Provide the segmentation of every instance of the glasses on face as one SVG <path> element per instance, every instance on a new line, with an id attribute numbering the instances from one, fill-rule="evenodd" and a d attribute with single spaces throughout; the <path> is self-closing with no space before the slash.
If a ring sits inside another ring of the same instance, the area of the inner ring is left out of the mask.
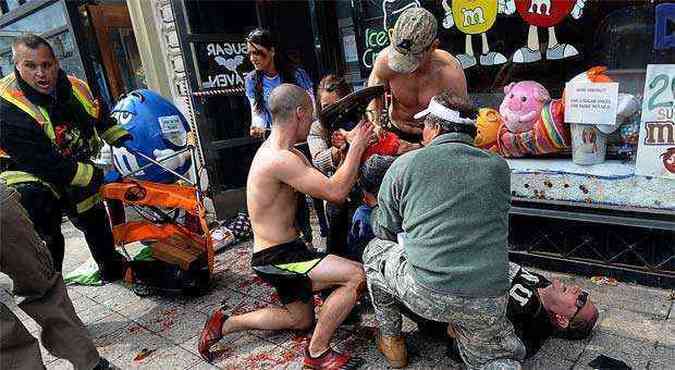
<path id="1" fill-rule="evenodd" d="M 571 321 L 576 317 L 579 312 L 581 308 L 583 308 L 586 304 L 587 303 L 589 294 L 585 291 L 581 291 L 578 296 L 575 303 L 576 307 L 577 307 L 575 313 L 570 317 L 570 321 Z"/>

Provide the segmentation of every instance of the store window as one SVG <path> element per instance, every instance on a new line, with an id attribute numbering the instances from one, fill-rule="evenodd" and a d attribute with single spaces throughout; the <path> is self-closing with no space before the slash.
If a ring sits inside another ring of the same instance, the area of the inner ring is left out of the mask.
<path id="1" fill-rule="evenodd" d="M 84 68 L 80 59 L 72 32 L 68 26 L 66 9 L 61 1 L 45 6 L 21 18 L 9 22 L 0 27 L 0 74 L 4 76 L 12 72 L 14 68 L 11 51 L 11 44 L 16 37 L 28 33 L 38 34 L 46 38 L 51 44 L 62 68 L 69 74 L 73 74 L 82 79 L 86 79 Z"/>
<path id="2" fill-rule="evenodd" d="M 5 14 L 17 8 L 18 8 L 27 3 L 35 0 L 0 0 L 0 12 L 1 14 Z"/>
<path id="3" fill-rule="evenodd" d="M 192 91 L 195 95 L 195 108 L 197 112 L 199 130 L 207 157 L 207 163 L 212 190 L 217 193 L 224 190 L 244 188 L 249 165 L 259 144 L 259 140 L 249 137 L 250 110 L 244 91 L 244 79 L 247 72 L 253 69 L 248 59 L 245 39 L 249 31 L 258 26 L 257 4 L 253 1 L 231 1 L 225 2 L 203 1 L 174 1 L 175 9 L 184 22 L 180 31 L 185 53 L 186 67 L 192 71 L 190 83 Z"/>
<path id="4" fill-rule="evenodd" d="M 634 95 L 638 100 L 642 99 L 647 64 L 675 64 L 675 51 L 672 47 L 673 41 L 658 40 L 669 35 L 657 37 L 656 30 L 661 21 L 657 21 L 655 11 L 658 5 L 673 4 L 666 1 L 589 1 L 561 0 L 551 1 L 527 0 L 511 2 L 514 7 L 510 15 L 500 11 L 496 0 L 447 0 L 437 1 L 415 0 L 354 1 L 354 15 L 361 81 L 366 81 L 372 68 L 372 62 L 379 52 L 389 44 L 389 33 L 400 13 L 409 7 L 422 6 L 431 11 L 438 20 L 440 48 L 448 51 L 461 62 L 467 79 L 469 93 L 479 107 L 498 107 L 504 98 L 504 87 L 512 82 L 531 80 L 541 83 L 554 99 L 562 96 L 565 83 L 577 75 L 595 66 L 607 66 L 607 75 L 619 84 L 619 92 Z M 626 140 L 618 129 L 608 139 L 608 158 L 622 158 L 619 145 Z M 667 47 L 657 48 L 659 42 Z"/>

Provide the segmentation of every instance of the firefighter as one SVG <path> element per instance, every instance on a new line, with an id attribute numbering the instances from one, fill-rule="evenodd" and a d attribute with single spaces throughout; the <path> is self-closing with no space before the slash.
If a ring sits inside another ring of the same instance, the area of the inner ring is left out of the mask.
<path id="1" fill-rule="evenodd" d="M 115 123 L 93 97 L 86 83 L 72 76 L 67 76 L 61 68 L 50 44 L 41 37 L 28 34 L 15 39 L 12 46 L 15 71 L 0 80 L 0 166 L 0 178 L 21 195 L 21 203 L 52 254 L 56 271 L 60 272 L 63 263 L 65 242 L 61 232 L 62 214 L 65 213 L 76 227 L 83 232 L 92 255 L 98 266 L 103 281 L 115 281 L 122 277 L 125 259 L 115 250 L 109 221 L 98 191 L 103 179 L 103 170 L 94 166 L 90 158 L 99 154 L 102 144 L 101 139 L 117 147 L 131 138 L 128 132 Z"/>

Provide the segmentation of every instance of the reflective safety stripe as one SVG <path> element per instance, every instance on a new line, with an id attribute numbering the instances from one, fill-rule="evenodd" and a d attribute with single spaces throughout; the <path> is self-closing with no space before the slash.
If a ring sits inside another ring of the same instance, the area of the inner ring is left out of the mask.
<path id="1" fill-rule="evenodd" d="M 50 119 L 48 113 L 44 108 L 40 107 L 38 107 L 39 110 L 45 119 L 45 121 L 42 125 L 43 130 L 48 137 L 52 142 L 55 142 L 56 138 L 54 129 Z"/>
<path id="2" fill-rule="evenodd" d="M 99 203 L 102 199 L 99 193 L 97 193 L 93 195 L 80 202 L 76 205 L 76 210 L 78 214 L 81 214 L 89 210 Z"/>
<path id="3" fill-rule="evenodd" d="M 73 94 L 76 98 L 82 105 L 85 109 L 88 114 L 95 118 L 99 119 L 99 107 L 98 102 L 94 99 L 92 94 L 89 88 L 85 82 L 73 76 L 68 76 L 69 81 L 71 82 L 72 90 Z"/>
<path id="4" fill-rule="evenodd" d="M 312 260 L 285 264 L 275 264 L 274 266 L 284 270 L 302 274 L 306 274 L 310 272 L 322 259 L 317 258 Z"/>
<path id="5" fill-rule="evenodd" d="M 128 131 L 121 127 L 122 126 L 115 125 L 106 130 L 101 136 L 101 138 L 109 144 L 113 145 L 112 144 L 122 137 L 128 134 Z"/>
<path id="6" fill-rule="evenodd" d="M 8 186 L 23 183 L 36 182 L 44 185 L 48 187 L 57 198 L 61 198 L 60 197 L 59 193 L 54 189 L 52 185 L 43 181 L 37 177 L 33 175 L 26 172 L 20 171 L 5 171 L 0 173 L 0 177 Z"/>
<path id="7" fill-rule="evenodd" d="M 41 127 L 45 125 L 48 121 L 48 117 L 45 113 L 45 111 L 40 109 L 27 99 L 21 90 L 16 85 L 16 75 L 13 73 L 0 80 L 0 96 L 4 99 L 16 106 L 22 111 L 26 113 L 36 120 Z"/>
<path id="8" fill-rule="evenodd" d="M 77 164 L 77 169 L 75 174 L 70 184 L 74 186 L 78 186 L 83 187 L 89 185 L 92 179 L 94 173 L 94 169 L 92 165 L 79 162 Z"/>

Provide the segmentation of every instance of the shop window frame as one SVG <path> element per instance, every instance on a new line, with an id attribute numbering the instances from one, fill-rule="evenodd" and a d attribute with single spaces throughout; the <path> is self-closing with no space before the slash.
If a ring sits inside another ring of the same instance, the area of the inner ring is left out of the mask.
<path id="1" fill-rule="evenodd" d="M 80 38 L 78 33 L 79 25 L 74 23 L 71 15 L 72 9 L 67 0 L 33 0 L 0 16 L 0 30 L 9 25 L 33 14 L 56 3 L 60 3 L 64 12 L 66 24 L 38 35 L 47 39 L 58 35 L 65 32 L 70 32 L 74 41 L 74 57 L 76 57 L 85 74 L 86 82 L 93 81 L 92 74 L 90 65 L 82 57 L 82 53 L 80 45 Z M 97 89 L 92 88 L 93 92 L 97 94 Z"/>
<path id="2" fill-rule="evenodd" d="M 208 125 L 205 110 L 207 96 L 198 96 L 202 93 L 206 93 L 213 88 L 201 88 L 197 57 L 194 47 L 194 43 L 205 42 L 222 41 L 223 37 L 233 39 L 241 35 L 220 33 L 216 34 L 193 33 L 190 26 L 185 2 L 190 0 L 170 0 L 176 24 L 176 30 L 183 57 L 188 87 L 186 93 L 193 109 L 195 121 L 202 148 L 211 183 L 217 185 L 214 191 L 237 190 L 230 188 L 221 188 L 226 182 L 220 178 L 222 171 L 218 169 L 218 161 L 222 160 L 219 152 L 229 149 L 235 149 L 241 147 L 260 144 L 263 140 L 248 136 L 236 138 L 217 140 Z M 254 27 L 261 26 L 261 14 L 259 6 L 256 1 L 256 18 L 257 23 Z"/>

